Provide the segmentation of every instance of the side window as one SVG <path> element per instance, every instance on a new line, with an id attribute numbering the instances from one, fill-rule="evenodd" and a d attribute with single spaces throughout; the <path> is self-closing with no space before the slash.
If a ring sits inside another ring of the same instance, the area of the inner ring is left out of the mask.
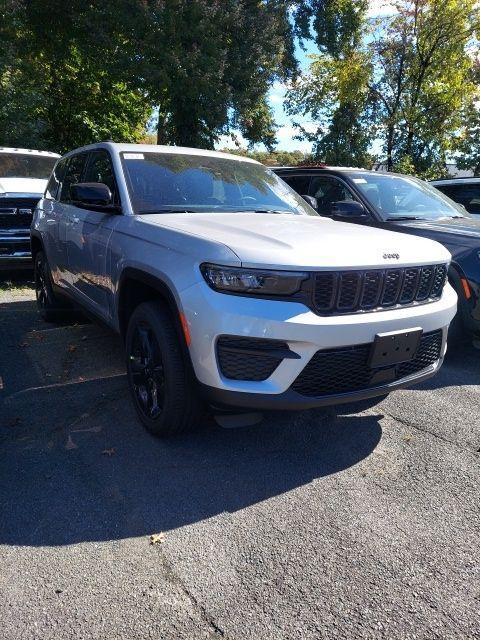
<path id="1" fill-rule="evenodd" d="M 67 159 L 60 159 L 56 164 L 53 170 L 47 185 L 45 193 L 45 198 L 50 199 L 56 199 L 58 194 L 59 188 L 65 174 L 67 163 Z"/>
<path id="2" fill-rule="evenodd" d="M 451 198 L 465 207 L 468 212 L 475 214 L 480 213 L 480 185 L 466 183 L 462 185 L 453 185 L 449 187 L 449 193 L 445 189 L 444 192 Z"/>
<path id="3" fill-rule="evenodd" d="M 295 191 L 300 195 L 308 195 L 311 177 L 302 175 L 295 176 L 285 175 L 280 175 L 281 178 Z"/>
<path id="4" fill-rule="evenodd" d="M 119 205 L 118 189 L 117 189 L 115 177 L 110 157 L 108 151 L 100 150 L 91 153 L 85 174 L 82 181 L 86 182 L 101 183 L 106 184 L 109 188 L 112 194 L 112 202 Z"/>
<path id="5" fill-rule="evenodd" d="M 331 215 L 332 203 L 340 201 L 351 200 L 356 199 L 348 188 L 342 183 L 333 177 L 325 176 L 312 177 L 309 195 L 313 196 L 317 198 L 318 206 L 318 212 L 322 215 Z"/>
<path id="6" fill-rule="evenodd" d="M 65 175 L 61 185 L 59 201 L 68 203 L 71 201 L 70 186 L 76 184 L 82 181 L 82 176 L 84 172 L 86 160 L 88 156 L 85 152 L 71 157 L 68 159 L 68 163 Z"/>

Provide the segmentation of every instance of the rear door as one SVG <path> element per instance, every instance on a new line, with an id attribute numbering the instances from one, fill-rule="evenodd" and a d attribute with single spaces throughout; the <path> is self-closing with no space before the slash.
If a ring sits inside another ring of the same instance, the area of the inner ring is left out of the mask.
<path id="1" fill-rule="evenodd" d="M 63 207 L 58 200 L 60 193 L 61 187 L 68 165 L 68 159 L 66 158 L 59 161 L 56 165 L 52 173 L 47 185 L 43 200 L 40 201 L 41 208 L 45 219 L 44 231 L 46 235 L 46 239 L 45 248 L 52 277 L 56 284 L 61 285 L 65 285 L 65 278 L 67 257 L 66 244 L 66 220 L 63 219 Z"/>
<path id="2" fill-rule="evenodd" d="M 110 237 L 118 220 L 119 216 L 111 211 L 91 210 L 81 207 L 72 206 L 70 222 L 67 229 L 68 262 L 72 280 L 72 284 L 83 303 L 92 308 L 94 312 L 108 318 L 111 289 L 110 271 L 108 261 L 108 246 Z M 90 152 L 87 159 L 81 182 L 105 183 L 110 189 L 114 204 L 120 204 L 117 187 L 110 156 L 107 150 L 101 149 Z"/>

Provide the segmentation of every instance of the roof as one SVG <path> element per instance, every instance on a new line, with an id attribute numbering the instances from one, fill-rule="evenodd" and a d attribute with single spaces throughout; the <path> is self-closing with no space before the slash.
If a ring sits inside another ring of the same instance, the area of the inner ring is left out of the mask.
<path id="1" fill-rule="evenodd" d="M 233 160 L 259 164 L 256 160 L 243 156 L 221 152 L 195 148 L 182 147 L 170 145 L 135 144 L 127 143 L 116 143 L 108 141 L 93 144 L 72 150 L 66 154 L 66 156 L 83 151 L 90 151 L 94 149 L 103 148 L 109 149 L 113 152 L 118 153 L 126 152 L 137 153 L 147 153 L 180 154 L 194 156 L 225 158 Z"/>
<path id="2" fill-rule="evenodd" d="M 36 150 L 28 149 L 16 148 L 0 147 L 0 153 L 21 154 L 25 155 L 26 154 L 38 155 L 42 156 L 55 157 L 55 158 L 62 157 L 58 154 L 53 152 Z"/>
<path id="3" fill-rule="evenodd" d="M 429 181 L 432 183 L 430 184 L 439 185 L 462 184 L 480 184 L 480 177 L 453 177 L 449 178 Z"/>
<path id="4" fill-rule="evenodd" d="M 298 171 L 321 170 L 326 171 L 330 170 L 339 171 L 370 171 L 364 168 L 358 167 L 332 166 L 324 164 L 317 165 L 308 165 L 286 166 L 270 166 L 270 168 L 275 171 L 283 170 L 294 171 Z"/>

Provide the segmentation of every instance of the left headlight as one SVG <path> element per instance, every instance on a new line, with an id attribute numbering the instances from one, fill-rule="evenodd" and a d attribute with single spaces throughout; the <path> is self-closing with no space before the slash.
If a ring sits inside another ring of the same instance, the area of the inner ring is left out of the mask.
<path id="1" fill-rule="evenodd" d="M 304 272 L 279 271 L 229 267 L 205 263 L 199 266 L 203 276 L 210 287 L 217 291 L 227 293 L 247 294 L 273 296 L 290 296 L 300 290 L 302 282 L 308 278 L 308 274 Z"/>

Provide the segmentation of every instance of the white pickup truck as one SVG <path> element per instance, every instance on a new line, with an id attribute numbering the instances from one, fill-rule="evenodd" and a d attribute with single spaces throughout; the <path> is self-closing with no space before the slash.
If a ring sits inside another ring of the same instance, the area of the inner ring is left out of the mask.
<path id="1" fill-rule="evenodd" d="M 34 150 L 0 147 L 0 269 L 32 268 L 29 234 L 33 211 L 44 192 L 48 178 L 57 160 L 60 156 L 54 153 Z"/>
<path id="2" fill-rule="evenodd" d="M 382 396 L 397 388 L 424 380 L 438 371 L 445 353 L 448 326 L 456 311 L 456 294 L 446 280 L 450 255 L 444 247 L 430 240 L 330 220 L 321 217 L 281 179 L 259 163 L 241 157 L 194 149 L 102 143 L 72 151 L 58 162 L 34 216 L 31 233 L 39 311 L 50 321 L 68 301 L 79 305 L 123 336 L 129 383 L 136 409 L 143 424 L 156 435 L 174 434 L 196 423 L 200 397 L 218 409 L 300 409 Z"/>

